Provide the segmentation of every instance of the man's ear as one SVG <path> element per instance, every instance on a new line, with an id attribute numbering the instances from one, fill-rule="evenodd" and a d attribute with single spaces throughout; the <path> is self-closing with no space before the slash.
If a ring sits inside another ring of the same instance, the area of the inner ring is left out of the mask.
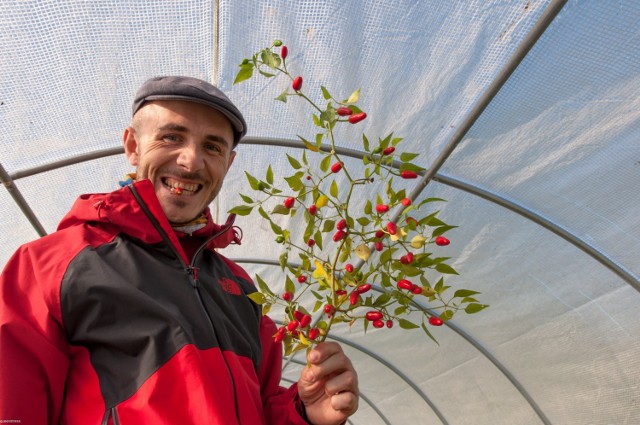
<path id="1" fill-rule="evenodd" d="M 138 143 L 137 138 L 134 127 L 128 126 L 124 132 L 123 139 L 125 154 L 130 164 L 134 167 L 138 165 Z"/>
<path id="2" fill-rule="evenodd" d="M 229 161 L 227 167 L 227 171 L 229 170 L 232 164 L 233 163 L 236 156 L 236 152 L 235 150 L 231 150 Z"/>

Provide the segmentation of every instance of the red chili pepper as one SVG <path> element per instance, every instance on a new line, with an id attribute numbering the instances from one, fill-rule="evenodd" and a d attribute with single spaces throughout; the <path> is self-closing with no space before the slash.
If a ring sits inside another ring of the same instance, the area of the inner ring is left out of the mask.
<path id="1" fill-rule="evenodd" d="M 299 324 L 301 328 L 306 328 L 311 323 L 312 319 L 312 317 L 308 314 L 306 314 L 300 319 Z"/>
<path id="2" fill-rule="evenodd" d="M 405 279 L 402 279 L 397 281 L 397 285 L 398 289 L 411 290 L 413 289 L 414 285 L 410 281 Z"/>
<path id="3" fill-rule="evenodd" d="M 305 283 L 307 279 L 308 278 L 304 275 L 301 275 L 297 277 L 298 282 L 301 283 Z"/>
<path id="4" fill-rule="evenodd" d="M 274 341 L 277 343 L 279 343 L 283 341 L 285 334 L 283 333 L 278 332 L 274 337 Z M 283 327 L 282 329 L 284 329 Z"/>
<path id="5" fill-rule="evenodd" d="M 387 231 L 392 235 L 395 235 L 397 231 L 397 227 L 395 223 L 393 222 L 389 222 L 386 227 L 387 227 Z"/>
<path id="6" fill-rule="evenodd" d="M 282 294 L 282 299 L 288 302 L 289 302 L 293 299 L 293 295 L 292 293 L 287 291 Z"/>
<path id="7" fill-rule="evenodd" d="M 386 321 L 386 327 L 388 328 L 392 328 L 393 326 L 393 321 L 390 319 Z"/>
<path id="8" fill-rule="evenodd" d="M 330 304 L 326 304 L 324 307 L 324 312 L 329 315 L 331 315 L 335 312 L 335 308 L 334 306 Z"/>
<path id="9" fill-rule="evenodd" d="M 384 213 L 388 211 L 389 211 L 389 206 L 385 204 L 377 204 L 376 207 L 376 212 L 380 214 Z"/>
<path id="10" fill-rule="evenodd" d="M 410 251 L 409 253 L 401 257 L 400 260 L 401 263 L 407 265 L 412 263 L 414 258 L 413 254 Z"/>
<path id="11" fill-rule="evenodd" d="M 342 163 L 338 162 L 335 162 L 331 167 L 331 171 L 334 173 L 338 173 L 342 168 Z"/>
<path id="12" fill-rule="evenodd" d="M 288 53 L 288 49 L 286 45 L 284 45 L 281 47 L 281 51 L 280 55 L 283 60 L 287 57 Z"/>
<path id="13" fill-rule="evenodd" d="M 336 242 L 337 242 L 343 239 L 346 235 L 345 231 L 339 230 L 333 235 L 333 241 Z"/>
<path id="14" fill-rule="evenodd" d="M 308 336 L 308 338 L 312 340 L 313 340 L 317 339 L 320 334 L 320 332 L 318 328 L 313 328 L 309 331 Z"/>
<path id="15" fill-rule="evenodd" d="M 307 245 L 310 247 L 313 247 L 315 245 L 315 241 L 314 239 L 310 239 L 307 241 Z"/>
<path id="16" fill-rule="evenodd" d="M 287 329 L 291 332 L 295 330 L 296 330 L 299 325 L 299 322 L 296 320 L 292 320 L 294 321 L 290 321 L 287 325 Z"/>
<path id="17" fill-rule="evenodd" d="M 411 199 L 407 198 L 403 198 L 401 202 L 404 206 L 410 206 L 412 202 Z"/>
<path id="18" fill-rule="evenodd" d="M 438 317 L 434 316 L 430 316 L 428 320 L 431 325 L 436 326 L 440 326 L 444 323 L 443 320 Z"/>
<path id="19" fill-rule="evenodd" d="M 337 230 L 343 230 L 347 227 L 347 223 L 345 219 L 341 219 L 341 220 L 337 222 L 336 227 Z"/>
<path id="20" fill-rule="evenodd" d="M 292 83 L 292 88 L 294 91 L 298 91 L 300 90 L 302 86 L 303 80 L 301 76 L 296 76 L 298 77 L 295 77 Z"/>
<path id="21" fill-rule="evenodd" d="M 379 320 L 383 318 L 383 313 L 377 310 L 373 310 L 371 311 L 370 311 L 365 314 L 365 318 L 370 321 L 374 321 Z"/>
<path id="22" fill-rule="evenodd" d="M 314 204 L 312 204 L 308 209 L 309 214 L 316 216 L 318 210 L 316 205 Z"/>
<path id="23" fill-rule="evenodd" d="M 367 292 L 371 289 L 372 285 L 367 283 L 368 284 L 363 284 L 358 286 L 355 291 L 356 292 L 359 294 L 362 294 Z"/>
<path id="24" fill-rule="evenodd" d="M 411 291 L 413 294 L 418 295 L 422 294 L 422 288 L 420 286 L 414 285 Z"/>
<path id="25" fill-rule="evenodd" d="M 376 238 L 380 238 L 384 237 L 385 233 L 383 230 L 378 230 L 377 232 L 376 230 L 375 236 Z"/>
<path id="26" fill-rule="evenodd" d="M 290 198 L 285 199 L 284 204 L 285 207 L 289 209 L 290 209 L 294 206 L 295 200 L 296 199 L 292 197 L 288 197 Z"/>
<path id="27" fill-rule="evenodd" d="M 400 174 L 402 178 L 407 179 L 413 179 L 418 177 L 417 173 L 414 172 L 409 170 L 402 170 Z"/>
<path id="28" fill-rule="evenodd" d="M 293 312 L 294 319 L 300 321 L 303 317 L 305 314 L 301 311 L 297 310 Z"/>
<path id="29" fill-rule="evenodd" d="M 339 116 L 349 116 L 353 114 L 353 110 L 347 107 L 338 107 L 336 111 Z"/>
<path id="30" fill-rule="evenodd" d="M 395 147 L 391 146 L 386 148 L 383 151 L 383 155 L 388 155 L 392 154 L 395 150 Z"/>
<path id="31" fill-rule="evenodd" d="M 436 245 L 440 246 L 444 246 L 449 245 L 450 241 L 450 240 L 445 237 L 441 236 L 437 236 L 435 240 Z"/>
<path id="32" fill-rule="evenodd" d="M 348 273 L 352 273 L 354 269 L 354 267 L 351 263 L 345 265 L 345 269 Z"/>
<path id="33" fill-rule="evenodd" d="M 359 294 L 356 292 L 352 292 L 349 297 L 350 303 L 350 305 L 355 305 L 358 303 L 359 299 Z"/>
<path id="34" fill-rule="evenodd" d="M 340 289 L 335 291 L 337 295 L 341 296 L 346 294 L 347 292 L 346 290 Z"/>
<path id="35" fill-rule="evenodd" d="M 376 320 L 372 322 L 374 323 L 373 324 L 374 328 L 383 328 L 384 326 L 384 322 L 381 320 Z"/>
<path id="36" fill-rule="evenodd" d="M 355 124 L 363 120 L 367 117 L 367 114 L 364 112 L 360 112 L 349 116 L 348 120 L 351 124 Z"/>
<path id="37" fill-rule="evenodd" d="M 383 243 L 381 241 L 377 241 L 376 243 L 375 241 L 375 250 L 378 251 L 382 251 L 384 248 Z"/>

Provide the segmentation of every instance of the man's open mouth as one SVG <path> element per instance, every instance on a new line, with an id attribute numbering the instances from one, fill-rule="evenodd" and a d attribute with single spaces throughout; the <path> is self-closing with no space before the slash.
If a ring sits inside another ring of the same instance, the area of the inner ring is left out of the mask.
<path id="1" fill-rule="evenodd" d="M 186 183 L 174 180 L 174 179 L 166 177 L 161 179 L 162 183 L 173 193 L 177 195 L 192 195 L 199 191 L 202 186 L 201 184 Z"/>

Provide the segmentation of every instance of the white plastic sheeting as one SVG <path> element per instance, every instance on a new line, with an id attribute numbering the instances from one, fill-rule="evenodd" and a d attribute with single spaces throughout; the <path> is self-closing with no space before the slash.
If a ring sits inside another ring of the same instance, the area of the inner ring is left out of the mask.
<path id="1" fill-rule="evenodd" d="M 404 150 L 422 153 L 417 162 L 426 168 L 441 166 L 418 197 L 445 197 L 441 217 L 459 227 L 449 233 L 452 244 L 443 250 L 461 274 L 448 281 L 455 286 L 478 289 L 490 308 L 475 316 L 456 316 L 451 325 L 434 331 L 441 345 L 432 344 L 420 331 L 378 330 L 366 333 L 344 330 L 337 333 L 359 371 L 363 400 L 352 424 L 542 424 L 640 424 L 640 190 L 640 3 L 634 0 L 580 1 L 517 0 L 223 1 L 86 1 L 4 0 L 0 5 L 0 159 L 6 191 L 0 191 L 1 264 L 21 244 L 39 236 L 25 214 L 33 210 L 35 227 L 51 233 L 79 193 L 111 191 L 128 169 L 121 155 L 110 155 L 57 168 L 58 161 L 76 162 L 80 155 L 118 151 L 134 92 L 141 82 L 154 75 L 183 74 L 214 81 L 245 113 L 250 129 L 218 200 L 212 206 L 222 221 L 226 210 L 241 202 L 237 194 L 250 192 L 243 172 L 263 177 L 269 163 L 281 178 L 289 171 L 284 153 L 301 154 L 285 144 L 300 135 L 314 136 L 309 109 L 301 102 L 280 103 L 273 100 L 288 84 L 284 79 L 256 79 L 232 86 L 239 61 L 280 37 L 289 47 L 288 69 L 305 77 L 305 87 L 325 86 L 342 97 L 361 87 L 361 105 L 370 117 L 357 127 L 338 132 L 340 147 L 358 149 L 362 129 L 371 139 L 391 133 L 404 138 Z M 279 246 L 259 216 L 238 218 L 246 242 L 224 253 L 241 261 L 250 274 L 258 273 L 280 290 Z M 294 357 L 285 367 L 283 384 L 297 379 L 300 359 Z M 512 74 L 504 73 L 509 65 L 518 66 Z M 347 165 L 361 167 L 357 157 Z"/>

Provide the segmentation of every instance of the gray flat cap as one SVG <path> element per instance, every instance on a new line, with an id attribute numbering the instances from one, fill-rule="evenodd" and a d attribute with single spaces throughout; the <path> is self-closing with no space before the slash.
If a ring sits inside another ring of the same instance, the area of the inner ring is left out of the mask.
<path id="1" fill-rule="evenodd" d="M 234 130 L 234 148 L 247 131 L 247 126 L 242 114 L 226 95 L 216 87 L 205 81 L 191 77 L 179 76 L 162 76 L 148 79 L 137 92 L 132 107 L 132 116 L 147 102 L 155 100 L 180 100 L 196 102 L 212 107 L 225 115 L 229 120 Z"/>

